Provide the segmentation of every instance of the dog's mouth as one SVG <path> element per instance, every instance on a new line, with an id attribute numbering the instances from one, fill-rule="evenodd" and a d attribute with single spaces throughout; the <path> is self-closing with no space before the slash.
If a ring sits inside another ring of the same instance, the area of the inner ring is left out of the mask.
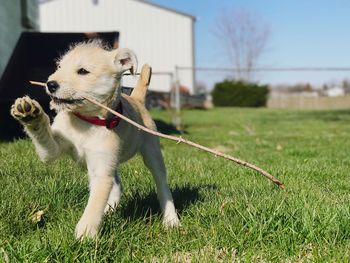
<path id="1" fill-rule="evenodd" d="M 77 104 L 81 103 L 84 99 L 73 99 L 59 98 L 51 95 L 50 98 L 51 96 L 52 101 L 56 104 L 60 105 L 65 104 L 71 105 L 73 104 Z"/>

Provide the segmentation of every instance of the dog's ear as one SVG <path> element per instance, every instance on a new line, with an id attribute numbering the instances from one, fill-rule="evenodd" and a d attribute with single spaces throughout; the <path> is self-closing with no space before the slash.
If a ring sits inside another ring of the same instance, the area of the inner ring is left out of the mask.
<path id="1" fill-rule="evenodd" d="M 130 70 L 131 74 L 135 74 L 137 70 L 137 59 L 135 53 L 129 49 L 125 48 L 120 48 L 113 51 L 114 55 L 114 64 L 116 65 L 118 72 L 122 73 L 128 70 Z"/>

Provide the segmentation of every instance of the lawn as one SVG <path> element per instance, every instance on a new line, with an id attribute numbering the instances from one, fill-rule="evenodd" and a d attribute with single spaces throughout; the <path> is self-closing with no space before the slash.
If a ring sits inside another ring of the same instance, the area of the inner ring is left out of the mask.
<path id="1" fill-rule="evenodd" d="M 183 111 L 183 121 L 186 131 L 184 137 L 204 145 L 218 149 L 258 165 L 270 172 L 282 181 L 287 188 L 281 190 L 259 174 L 190 147 L 161 139 L 168 173 L 168 178 L 183 227 L 169 231 L 163 230 L 152 178 L 138 156 L 122 166 L 121 171 L 124 193 L 119 209 L 115 213 L 105 216 L 98 239 L 81 243 L 74 240 L 74 227 L 83 211 L 88 195 L 87 177 L 83 168 L 77 166 L 66 157 L 51 165 L 40 163 L 29 140 L 0 144 L 0 262 L 191 262 L 228 262 L 234 258 L 243 262 L 302 262 L 306 261 L 327 262 L 350 262 L 350 111 L 287 111 L 226 108 L 203 111 Z M 167 112 L 153 112 L 153 116 L 159 120 L 169 121 L 170 117 Z M 39 222 L 33 222 L 32 217 L 39 210 L 45 212 Z"/>

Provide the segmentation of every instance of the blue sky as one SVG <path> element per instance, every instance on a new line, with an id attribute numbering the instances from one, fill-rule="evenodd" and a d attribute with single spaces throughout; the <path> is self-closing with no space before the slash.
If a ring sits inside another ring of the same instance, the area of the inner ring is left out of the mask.
<path id="1" fill-rule="evenodd" d="M 219 43 L 211 33 L 220 14 L 227 8 L 243 8 L 255 14 L 269 24 L 271 32 L 267 51 L 261 59 L 259 64 L 263 66 L 284 67 L 310 66 L 321 67 L 325 66 L 350 67 L 350 1 L 345 0 L 219 0 L 155 0 L 151 2 L 192 14 L 199 18 L 196 22 L 196 66 L 224 66 L 228 64 L 221 56 Z M 343 79 L 350 76 L 350 72 L 316 72 L 311 73 L 299 72 L 288 72 L 284 73 L 263 73 L 258 77 L 261 82 L 274 83 L 287 83 L 308 82 L 316 84 Z"/>

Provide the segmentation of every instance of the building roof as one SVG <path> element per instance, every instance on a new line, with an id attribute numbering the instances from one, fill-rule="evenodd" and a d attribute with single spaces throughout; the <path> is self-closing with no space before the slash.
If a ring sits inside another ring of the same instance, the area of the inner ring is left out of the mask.
<path id="1" fill-rule="evenodd" d="M 150 5 L 157 8 L 172 12 L 180 15 L 188 17 L 195 21 L 196 19 L 196 17 L 190 14 L 180 11 L 170 8 L 159 5 L 147 0 L 133 0 L 144 4 Z M 54 1 L 56 0 L 38 0 L 39 4 L 44 4 L 48 2 Z M 98 4 L 98 0 L 93 0 L 96 1 Z"/>
<path id="2" fill-rule="evenodd" d="M 194 20 L 196 20 L 196 17 L 190 14 L 180 11 L 170 8 L 159 5 L 147 0 L 134 0 L 136 1 L 153 6 L 161 9 L 175 13 L 181 15 L 186 16 Z"/>

